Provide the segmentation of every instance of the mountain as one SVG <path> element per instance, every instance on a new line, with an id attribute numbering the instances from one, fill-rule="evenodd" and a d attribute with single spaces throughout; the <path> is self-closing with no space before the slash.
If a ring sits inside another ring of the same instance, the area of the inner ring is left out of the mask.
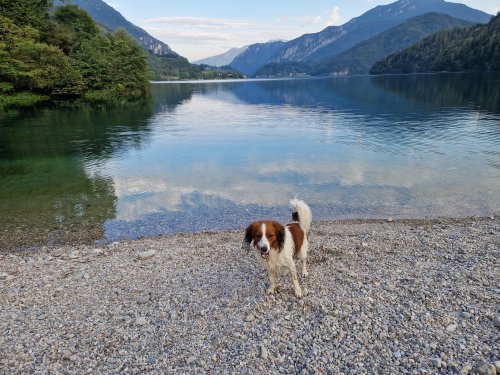
<path id="1" fill-rule="evenodd" d="M 287 42 L 281 41 L 271 41 L 266 43 L 258 43 L 250 45 L 231 62 L 230 66 L 239 71 L 249 75 L 254 74 L 256 70 L 264 65 L 271 60 L 282 47 L 287 44 Z"/>
<path id="2" fill-rule="evenodd" d="M 429 13 L 409 19 L 397 26 L 390 29 L 372 38 L 360 43 L 346 51 L 340 54 L 316 63 L 311 71 L 311 75 L 346 74 L 361 74 L 368 73 L 371 67 L 378 61 L 387 56 L 410 46 L 430 35 L 439 31 L 467 27 L 473 25 L 473 23 L 455 18 L 441 13 Z"/>
<path id="3" fill-rule="evenodd" d="M 375 64 L 369 73 L 375 74 L 394 73 L 408 73 L 450 71 L 483 70 L 500 70 L 500 13 L 486 25 L 477 25 L 469 28 L 444 31 L 431 35 L 408 49 L 398 52 Z"/>
<path id="4" fill-rule="evenodd" d="M 199 64 L 204 64 L 217 67 L 229 65 L 234 59 L 236 57 L 245 51 L 249 47 L 247 46 L 237 48 L 233 48 L 221 54 L 210 57 L 195 61 L 192 63 Z"/>
<path id="5" fill-rule="evenodd" d="M 247 72 L 251 71 L 255 72 L 261 67 L 268 63 L 275 62 L 279 63 L 286 62 L 316 62 L 339 54 L 358 44 L 402 23 L 411 18 L 431 12 L 443 13 L 453 17 L 475 23 L 486 23 L 493 17 L 481 11 L 470 8 L 463 4 L 452 3 L 441 0 L 400 0 L 390 4 L 378 6 L 340 26 L 330 26 L 317 33 L 307 34 L 301 36 L 284 44 L 270 55 L 267 61 L 252 54 L 252 50 L 245 51 L 245 62 L 242 55 L 237 57 L 239 66 L 244 66 Z M 266 48 L 261 44 L 260 49 Z"/>
<path id="6" fill-rule="evenodd" d="M 150 52 L 155 55 L 159 56 L 178 57 L 179 55 L 175 52 L 166 44 L 153 37 L 144 30 L 128 21 L 116 10 L 101 0 L 72 0 L 69 2 L 87 11 L 94 20 L 108 28 L 114 31 L 119 28 L 124 28 L 128 33 L 134 37 L 145 50 Z M 55 5 L 61 5 L 59 2 L 55 2 Z"/>

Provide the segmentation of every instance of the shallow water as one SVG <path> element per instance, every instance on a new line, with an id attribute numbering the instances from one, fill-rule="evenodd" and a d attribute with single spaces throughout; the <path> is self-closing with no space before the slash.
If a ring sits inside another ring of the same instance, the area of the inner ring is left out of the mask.
<path id="1" fill-rule="evenodd" d="M 5 113 L 0 115 L 0 248 L 72 242 L 109 241 L 168 233 L 242 228 L 255 218 L 289 219 L 288 200 L 297 195 L 311 205 L 315 219 L 494 215 L 500 206 L 500 74 L 486 74 L 441 74 L 429 75 L 325 78 L 321 79 L 153 84 L 153 100 L 118 109 L 60 108 Z"/>

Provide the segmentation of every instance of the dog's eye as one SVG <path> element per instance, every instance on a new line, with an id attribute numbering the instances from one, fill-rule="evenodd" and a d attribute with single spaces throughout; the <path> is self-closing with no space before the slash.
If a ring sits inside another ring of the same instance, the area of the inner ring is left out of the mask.
<path id="1" fill-rule="evenodd" d="M 268 237 L 270 238 L 274 237 L 274 234 L 269 234 Z"/>

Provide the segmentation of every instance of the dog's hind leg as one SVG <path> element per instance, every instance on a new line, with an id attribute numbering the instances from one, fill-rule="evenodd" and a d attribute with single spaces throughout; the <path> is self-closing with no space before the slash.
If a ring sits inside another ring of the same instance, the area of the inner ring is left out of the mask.
<path id="1" fill-rule="evenodd" d="M 302 260 L 301 258 L 302 270 L 302 275 L 303 277 L 307 277 L 309 275 L 306 268 L 306 259 L 308 258 L 303 258 Z"/>
<path id="2" fill-rule="evenodd" d="M 294 293 L 297 298 L 302 298 L 302 290 L 299 284 L 297 274 L 296 268 L 294 263 L 292 263 L 289 267 L 289 268 L 291 275 Z"/>
<path id="3" fill-rule="evenodd" d="M 301 249 L 300 256 L 301 263 L 302 267 L 302 275 L 303 277 L 307 277 L 308 275 L 306 264 L 308 249 L 308 243 L 307 239 L 305 239 Z"/>

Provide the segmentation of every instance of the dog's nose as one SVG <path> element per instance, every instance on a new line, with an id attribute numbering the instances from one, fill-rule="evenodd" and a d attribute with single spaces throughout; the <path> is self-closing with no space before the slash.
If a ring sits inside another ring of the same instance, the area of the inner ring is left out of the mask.
<path id="1" fill-rule="evenodd" d="M 268 250 L 267 246 L 261 246 L 260 249 L 261 252 L 267 252 Z"/>

